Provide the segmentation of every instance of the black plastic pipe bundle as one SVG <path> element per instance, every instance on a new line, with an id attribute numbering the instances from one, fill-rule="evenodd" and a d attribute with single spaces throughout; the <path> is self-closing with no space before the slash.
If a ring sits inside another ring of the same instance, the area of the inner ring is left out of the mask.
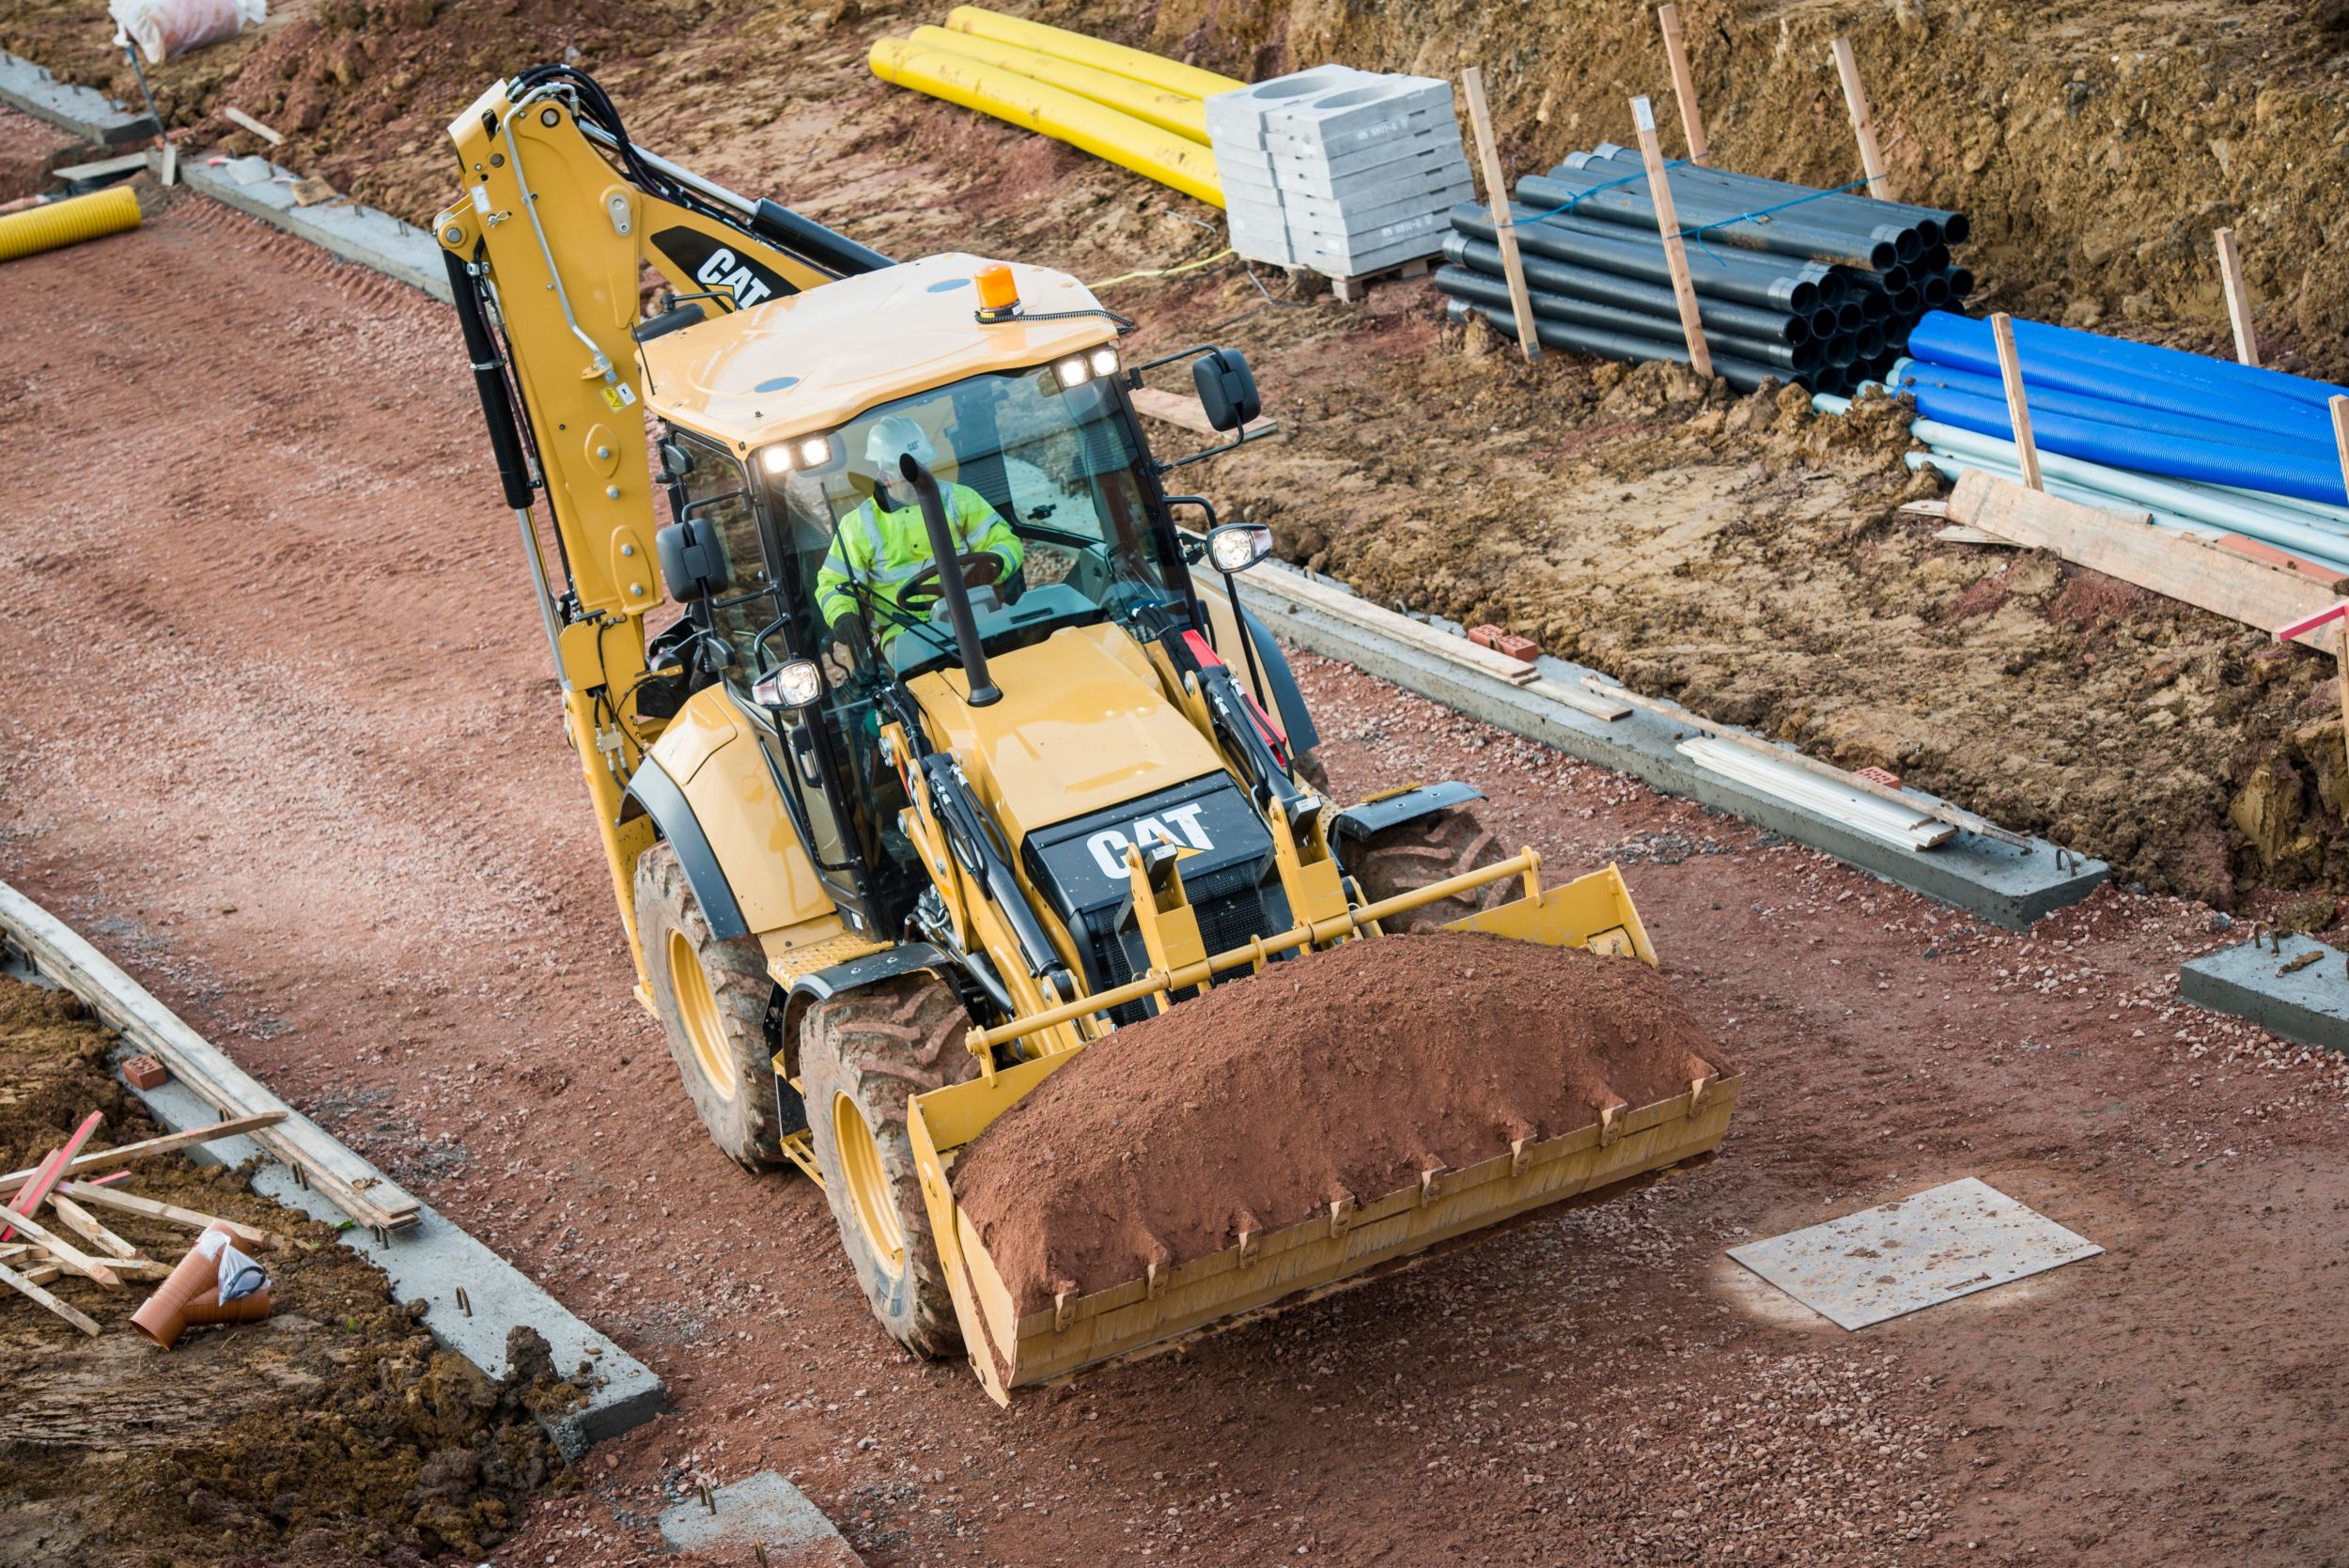
<path id="1" fill-rule="evenodd" d="M 1966 215 L 1683 163 L 1668 172 L 1685 249 L 1703 329 L 1718 373 L 1744 391 L 1769 378 L 1797 380 L 1814 392 L 1843 393 L 1888 373 L 1924 311 L 1957 305 L 1974 287 L 1971 272 L 1952 262 L 1950 248 L 1969 233 Z M 1623 360 L 1689 360 L 1643 166 L 1636 151 L 1604 144 L 1541 176 L 1520 179 L 1511 210 L 1537 336 L 1545 345 Z M 1493 223 L 1486 209 L 1456 207 L 1437 287 L 1452 298 L 1455 320 L 1477 315 L 1512 336 L 1516 331 Z"/>

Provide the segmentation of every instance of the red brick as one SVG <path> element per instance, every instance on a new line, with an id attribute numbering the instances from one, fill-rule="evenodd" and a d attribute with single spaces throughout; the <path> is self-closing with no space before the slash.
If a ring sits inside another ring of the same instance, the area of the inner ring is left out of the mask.
<path id="1" fill-rule="evenodd" d="M 135 1088 L 142 1090 L 153 1090 L 167 1081 L 169 1074 L 160 1062 L 148 1055 L 136 1055 L 124 1062 L 122 1067 L 124 1078 Z"/>

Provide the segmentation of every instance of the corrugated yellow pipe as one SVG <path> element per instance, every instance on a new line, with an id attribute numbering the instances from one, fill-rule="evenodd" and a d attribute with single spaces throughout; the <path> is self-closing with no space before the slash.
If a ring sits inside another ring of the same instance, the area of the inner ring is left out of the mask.
<path id="1" fill-rule="evenodd" d="M 1000 14 L 976 6 L 957 6 L 948 14 L 947 29 L 990 39 L 1124 76 L 1199 100 L 1245 87 L 1246 83 L 1160 56 L 1052 26 Z"/>
<path id="2" fill-rule="evenodd" d="M 1073 146 L 1221 208 L 1224 200 L 1212 154 L 1205 147 L 1158 127 L 1051 85 L 948 51 L 920 47 L 902 39 L 882 38 L 873 45 L 867 58 L 875 73 L 885 81 L 970 108 Z"/>
<path id="3" fill-rule="evenodd" d="M 92 194 L 54 202 L 0 216 L 0 261 L 10 260 L 138 226 L 141 217 L 136 192 L 126 184 Z"/>
<path id="4" fill-rule="evenodd" d="M 924 25 L 914 30 L 910 41 L 916 46 L 959 54 L 1066 89 L 1205 146 L 1208 143 L 1202 101 L 1120 75 L 976 35 Z"/>

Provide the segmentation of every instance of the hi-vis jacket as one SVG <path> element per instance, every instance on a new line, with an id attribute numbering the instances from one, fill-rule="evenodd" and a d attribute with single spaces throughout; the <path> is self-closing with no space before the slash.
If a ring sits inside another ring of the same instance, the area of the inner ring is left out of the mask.
<path id="1" fill-rule="evenodd" d="M 816 600 L 828 627 L 860 607 L 858 597 L 848 591 L 852 580 L 886 605 L 896 606 L 902 586 L 933 562 L 926 529 L 918 500 L 909 495 L 905 506 L 882 511 L 871 498 L 843 518 L 817 574 Z M 941 486 L 950 529 L 962 553 L 992 552 L 1002 559 L 1006 579 L 1019 567 L 1025 554 L 1022 543 L 978 491 L 957 482 Z M 899 625 L 886 616 L 866 616 L 876 640 L 886 643 L 895 634 Z"/>

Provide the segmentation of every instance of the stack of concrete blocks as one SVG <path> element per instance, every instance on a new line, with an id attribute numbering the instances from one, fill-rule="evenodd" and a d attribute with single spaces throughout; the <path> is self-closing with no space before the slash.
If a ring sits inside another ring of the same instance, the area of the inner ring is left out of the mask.
<path id="1" fill-rule="evenodd" d="M 1245 258 L 1314 271 L 1337 280 L 1357 278 L 1440 252 L 1453 205 L 1474 197 L 1449 82 L 1434 78 L 1373 73 L 1340 65 L 1325 65 L 1206 100 L 1206 122 L 1224 193 L 1232 245 Z"/>

